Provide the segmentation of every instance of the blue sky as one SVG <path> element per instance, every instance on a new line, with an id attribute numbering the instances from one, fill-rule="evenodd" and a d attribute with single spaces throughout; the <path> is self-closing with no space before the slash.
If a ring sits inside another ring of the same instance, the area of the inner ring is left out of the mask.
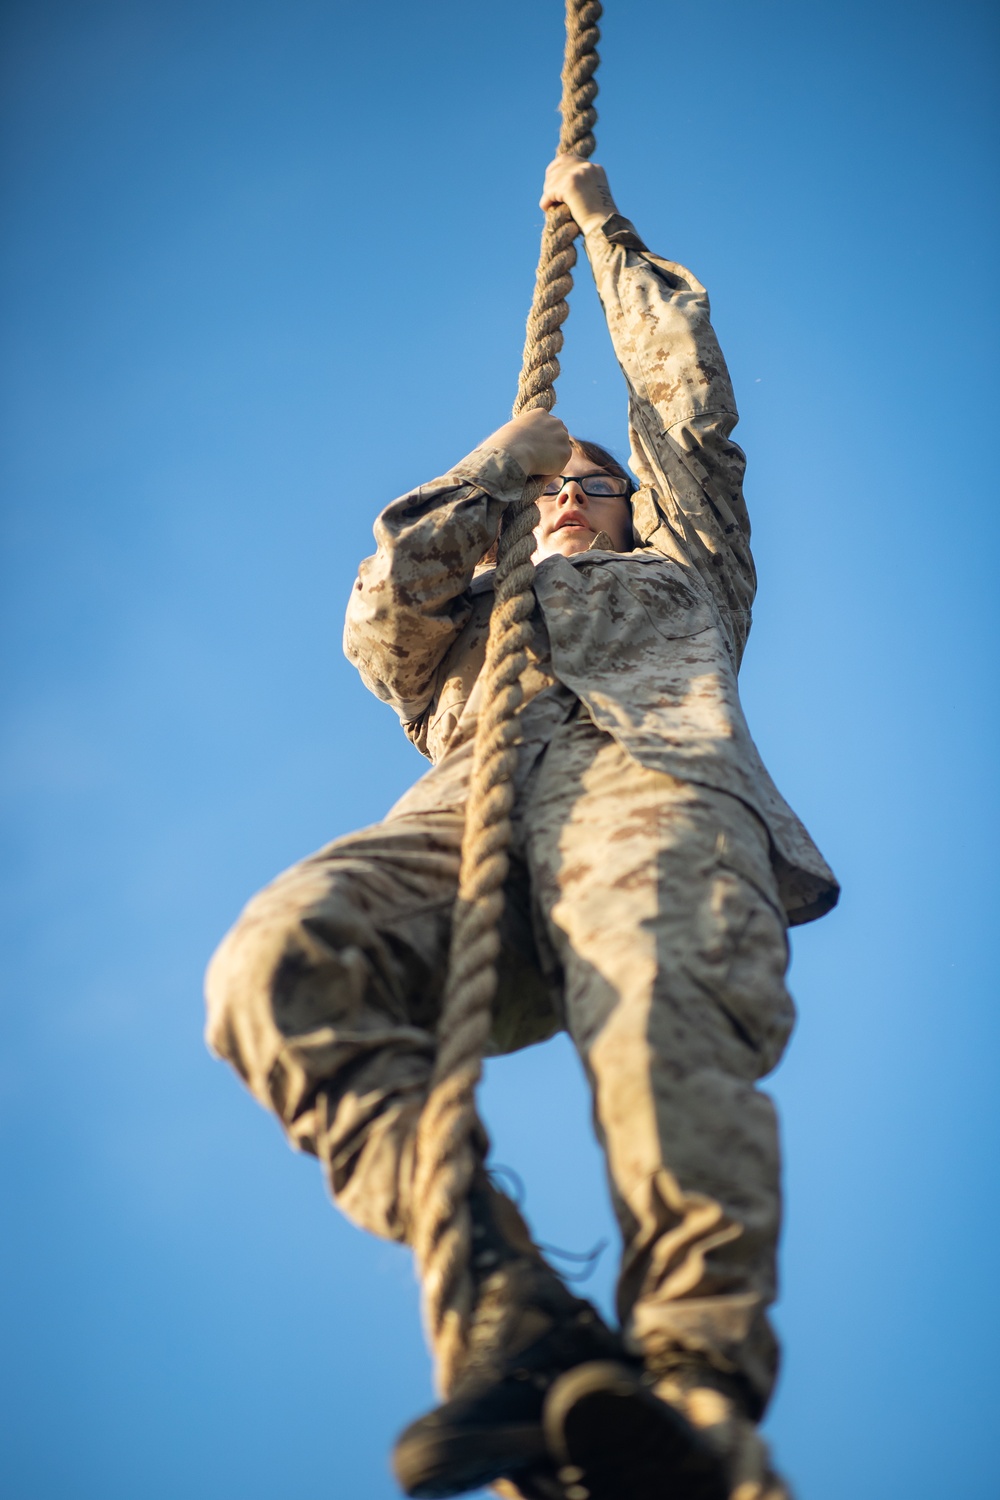
<path id="1" fill-rule="evenodd" d="M 269 1500 L 276 1490 L 391 1500 L 385 1449 L 431 1394 L 407 1253 L 365 1238 L 327 1206 L 319 1175 L 201 1046 L 200 974 L 215 943 L 252 891 L 315 846 L 380 816 L 423 767 L 388 710 L 367 695 L 339 652 L 343 607 L 379 507 L 445 469 L 506 417 L 514 391 L 540 228 L 537 193 L 555 138 L 562 21 L 558 0 L 511 0 L 497 12 L 455 0 L 362 7 L 328 0 L 9 0 L 3 11 L 3 729 L 5 996 L 0 1098 L 4 1132 L 4 1428 L 0 1485 L 15 1500 Z M 788 1209 L 780 1308 L 787 1364 L 768 1427 L 803 1500 L 991 1498 L 997 1325 L 996 704 L 996 15 L 990 5 L 719 3 L 693 11 L 650 0 L 608 0 L 597 147 L 620 204 L 651 244 L 705 280 L 737 390 L 761 589 L 742 685 L 764 759 L 845 883 L 841 909 L 793 939 L 799 1034 L 773 1083 L 786 1132 Z M 561 1041 L 490 1066 L 483 1100 L 500 1160 L 518 1168 L 540 1236 L 576 1251 L 613 1234 L 575 1059 Z M 586 272 L 574 293 L 558 408 L 573 429 L 623 450 L 625 401 Z M 615 1248 L 588 1285 L 608 1305 Z"/>

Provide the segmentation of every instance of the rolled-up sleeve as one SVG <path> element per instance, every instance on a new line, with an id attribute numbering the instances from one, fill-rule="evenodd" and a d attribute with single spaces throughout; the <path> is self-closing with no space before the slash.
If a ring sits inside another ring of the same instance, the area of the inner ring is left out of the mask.
<path id="1" fill-rule="evenodd" d="M 468 591 L 475 567 L 496 538 L 505 506 L 521 496 L 527 477 L 516 460 L 500 448 L 477 448 L 445 475 L 393 501 L 375 523 L 376 553 L 362 562 L 347 609 L 343 649 L 372 692 L 392 705 L 405 724 L 418 718 L 430 705 L 440 664 L 468 620 L 473 605 Z"/>
<path id="2" fill-rule="evenodd" d="M 729 436 L 739 419 L 728 371 L 712 326 L 706 289 L 684 267 L 649 253 L 630 222 L 615 214 L 587 234 L 586 246 L 616 354 L 628 385 L 631 463 L 642 487 L 634 502 L 636 528 L 642 541 L 696 568 L 708 585 L 730 631 L 737 660 L 745 644 L 756 581 L 750 546 L 750 525 L 742 490 L 745 456 Z"/>

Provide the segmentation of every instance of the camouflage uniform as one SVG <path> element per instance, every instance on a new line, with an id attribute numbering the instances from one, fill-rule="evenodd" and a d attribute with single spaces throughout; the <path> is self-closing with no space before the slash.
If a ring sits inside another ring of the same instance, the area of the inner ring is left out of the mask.
<path id="1" fill-rule="evenodd" d="M 603 533 L 586 554 L 548 557 L 537 567 L 534 641 L 527 675 L 495 1049 L 508 1052 L 567 1028 L 587 1069 L 624 1248 L 618 1307 L 626 1333 L 664 1373 L 692 1354 L 734 1380 L 758 1415 L 772 1387 L 777 1353 L 765 1311 L 773 1297 L 780 1210 L 778 1150 L 773 1106 L 755 1083 L 777 1063 L 794 1019 L 785 983 L 786 925 L 818 917 L 837 900 L 833 875 L 766 773 L 740 710 L 736 680 L 755 584 L 742 491 L 743 454 L 728 438 L 738 416 L 702 286 L 682 267 L 653 256 L 617 214 L 587 236 L 587 248 L 630 399 L 636 549 L 616 554 Z M 209 1041 L 278 1116 L 294 1144 L 323 1158 L 337 1203 L 359 1224 L 391 1239 L 407 1239 L 414 1130 L 431 1065 L 490 609 L 492 572 L 477 565 L 527 478 L 507 452 L 486 447 L 387 508 L 376 523 L 377 554 L 363 562 L 347 614 L 346 649 L 370 689 L 396 709 L 410 738 L 435 764 L 379 825 L 338 841 L 288 871 L 251 902 L 215 957 L 209 976 Z"/>

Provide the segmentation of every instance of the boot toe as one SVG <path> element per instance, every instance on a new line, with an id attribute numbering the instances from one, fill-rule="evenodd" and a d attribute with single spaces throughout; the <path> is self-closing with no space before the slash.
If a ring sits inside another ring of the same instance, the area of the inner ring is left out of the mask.
<path id="1" fill-rule="evenodd" d="M 402 1491 L 416 1500 L 439 1500 L 485 1486 L 497 1480 L 546 1463 L 547 1451 L 540 1421 L 541 1396 L 537 1397 L 535 1413 L 517 1411 L 513 1399 L 450 1402 L 411 1423 L 398 1438 L 393 1451 L 392 1467 Z"/>

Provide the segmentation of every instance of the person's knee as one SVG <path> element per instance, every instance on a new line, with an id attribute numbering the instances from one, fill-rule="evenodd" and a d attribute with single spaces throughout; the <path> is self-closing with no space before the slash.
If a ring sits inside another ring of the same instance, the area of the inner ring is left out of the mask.
<path id="1" fill-rule="evenodd" d="M 232 1064 L 258 1093 L 286 1039 L 307 1033 L 323 1023 L 338 976 L 329 971 L 357 968 L 357 958 L 348 951 L 338 956 L 333 934 L 328 929 L 321 939 L 309 924 L 309 915 L 316 905 L 317 891 L 291 871 L 252 898 L 209 962 L 205 984 L 207 1011 L 206 1039 L 212 1052 Z"/>
<path id="2" fill-rule="evenodd" d="M 333 880 L 305 865 L 288 872 L 250 902 L 211 960 L 206 978 L 208 1021 L 206 1035 L 210 1049 L 235 1067 L 259 1098 L 276 1108 L 277 1075 L 289 1071 L 321 1079 L 336 1069 L 340 1059 L 339 1032 L 377 1032 L 387 1022 L 383 992 L 389 969 L 382 939 L 364 907 L 344 881 Z"/>
<path id="3" fill-rule="evenodd" d="M 205 983 L 207 1013 L 206 1040 L 213 1053 L 232 1064 L 257 1093 L 256 1083 L 266 1074 L 274 1060 L 280 1041 L 274 1014 L 274 994 L 283 963 L 294 943 L 298 922 L 292 914 L 262 911 L 260 897 L 251 902 L 220 944 L 208 966 Z"/>

